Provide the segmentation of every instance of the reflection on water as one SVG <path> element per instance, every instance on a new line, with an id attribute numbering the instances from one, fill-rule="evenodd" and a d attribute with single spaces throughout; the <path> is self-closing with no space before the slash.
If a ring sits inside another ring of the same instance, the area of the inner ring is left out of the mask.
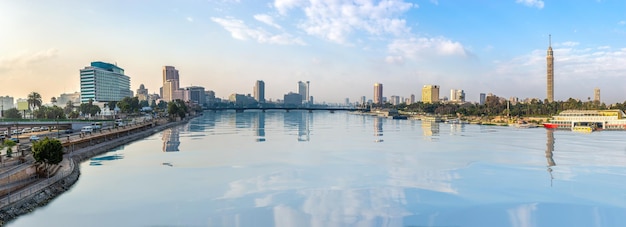
<path id="1" fill-rule="evenodd" d="M 541 128 L 520 130 L 509 127 L 466 125 L 462 127 L 439 127 L 439 123 L 412 121 L 395 121 L 367 116 L 295 111 L 289 112 L 269 111 L 265 113 L 252 111 L 243 113 L 222 112 L 192 120 L 191 124 L 205 124 L 205 132 L 195 132 L 206 136 L 194 138 L 186 135 L 199 128 L 178 127 L 181 153 L 160 153 L 161 144 L 152 142 L 161 138 L 169 138 L 173 131 L 130 144 L 123 148 L 124 152 L 107 153 L 92 160 L 107 163 L 97 167 L 81 164 L 81 178 L 68 193 L 54 200 L 47 206 L 19 219 L 10 226 L 92 226 L 415 226 L 622 226 L 626 221 L 626 185 L 622 183 L 626 177 L 626 158 L 623 132 L 605 131 L 589 134 L 545 130 Z M 546 169 L 556 177 L 552 186 L 547 184 Z M 261 144 L 254 139 L 272 138 Z M 376 143 L 384 134 L 385 143 Z M 112 158 L 117 153 L 124 159 Z M 559 160 L 558 167 L 553 157 Z"/>
<path id="2" fill-rule="evenodd" d="M 430 121 L 426 120 L 421 122 L 423 131 L 423 134 L 428 137 L 438 136 L 439 132 L 439 124 L 438 122 Z"/>
<path id="3" fill-rule="evenodd" d="M 162 151 L 165 152 L 177 152 L 179 151 L 180 139 L 180 132 L 181 128 L 179 127 L 173 127 L 175 128 L 170 128 L 163 131 L 162 139 L 163 141 Z"/>
<path id="4" fill-rule="evenodd" d="M 256 120 L 254 124 L 254 126 L 256 130 L 257 142 L 261 142 L 266 141 L 265 134 L 265 112 L 257 112 L 256 115 Z"/>
<path id="5" fill-rule="evenodd" d="M 551 167 L 556 166 L 556 164 L 553 158 L 553 154 L 555 143 L 554 134 L 554 130 L 548 129 L 546 131 L 547 138 L 545 156 L 547 160 L 547 170 L 550 175 L 551 182 L 551 186 L 552 186 L 553 180 L 554 178 L 552 174 L 553 171 Z"/>
<path id="6" fill-rule="evenodd" d="M 383 119 L 379 117 L 374 117 L 374 130 L 375 142 L 384 142 L 383 138 L 382 140 L 383 132 Z"/>

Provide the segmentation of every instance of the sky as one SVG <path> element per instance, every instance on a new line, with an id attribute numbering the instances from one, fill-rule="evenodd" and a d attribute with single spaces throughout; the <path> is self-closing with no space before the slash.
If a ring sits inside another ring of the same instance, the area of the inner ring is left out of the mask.
<path id="1" fill-rule="evenodd" d="M 289 91 L 297 92 L 297 81 L 310 81 L 310 92 L 316 102 L 343 103 L 346 97 L 355 103 L 362 95 L 372 100 L 374 83 L 383 83 L 386 98 L 394 95 L 408 98 L 412 93 L 420 100 L 423 85 L 432 84 L 441 86 L 440 96 L 450 96 L 450 89 L 464 89 L 467 101 L 478 101 L 480 93 L 492 93 L 501 97 L 546 98 L 546 54 L 550 34 L 555 58 L 555 100 L 580 99 L 584 101 L 594 96 L 594 88 L 601 88 L 602 103 L 626 102 L 626 1 L 608 0 L 433 0 L 414 1 L 392 0 L 381 1 L 369 0 L 203 0 L 156 1 L 140 0 L 63 0 L 59 1 L 27 0 L 1 0 L 0 6 L 0 95 L 24 99 L 31 91 L 40 92 L 45 103 L 58 94 L 80 91 L 79 70 L 96 61 L 115 63 L 131 78 L 131 90 L 135 91 L 143 83 L 150 93 L 157 93 L 162 84 L 162 66 L 174 66 L 179 70 L 181 86 L 202 86 L 216 92 L 217 97 L 227 98 L 232 93 L 251 94 L 256 80 L 264 80 L 266 88 L 266 99 L 279 100 Z"/>

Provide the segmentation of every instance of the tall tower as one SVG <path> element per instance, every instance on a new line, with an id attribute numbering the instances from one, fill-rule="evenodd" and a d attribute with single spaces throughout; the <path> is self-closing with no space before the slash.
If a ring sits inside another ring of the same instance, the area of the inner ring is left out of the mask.
<path id="1" fill-rule="evenodd" d="M 551 47 L 551 35 L 549 35 L 549 47 L 547 51 L 547 58 L 546 56 L 547 62 L 547 98 L 548 102 L 553 102 L 554 100 L 554 62 L 553 51 Z"/>
<path id="2" fill-rule="evenodd" d="M 600 100 L 600 88 L 595 88 L 594 91 L 594 102 L 598 102 L 599 104 Z"/>
<path id="3" fill-rule="evenodd" d="M 263 103 L 265 102 L 265 86 L 264 81 L 260 80 L 257 80 L 254 87 L 254 97 L 258 103 Z"/>
<path id="4" fill-rule="evenodd" d="M 439 85 L 424 85 L 422 89 L 422 102 L 427 103 L 435 103 L 439 101 Z"/>
<path id="5" fill-rule="evenodd" d="M 375 83 L 374 86 L 374 97 L 373 102 L 376 104 L 382 104 L 383 102 L 383 84 L 379 83 Z"/>
<path id="6" fill-rule="evenodd" d="M 172 101 L 176 99 L 183 99 L 182 94 L 180 90 L 179 75 L 179 71 L 172 66 L 164 66 L 162 71 L 163 79 L 162 96 L 161 98 L 167 102 Z"/>
<path id="7" fill-rule="evenodd" d="M 298 92 L 302 97 L 302 103 L 308 103 L 310 100 L 310 90 L 309 92 L 310 86 L 310 82 L 308 81 L 304 82 L 302 81 L 298 81 Z"/>

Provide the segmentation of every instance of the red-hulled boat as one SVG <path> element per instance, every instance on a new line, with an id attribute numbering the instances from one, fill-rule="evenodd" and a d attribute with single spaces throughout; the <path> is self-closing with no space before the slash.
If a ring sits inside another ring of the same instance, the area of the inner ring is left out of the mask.
<path id="1" fill-rule="evenodd" d="M 554 123 L 543 123 L 544 128 L 549 129 L 554 129 L 558 128 L 558 124 Z"/>

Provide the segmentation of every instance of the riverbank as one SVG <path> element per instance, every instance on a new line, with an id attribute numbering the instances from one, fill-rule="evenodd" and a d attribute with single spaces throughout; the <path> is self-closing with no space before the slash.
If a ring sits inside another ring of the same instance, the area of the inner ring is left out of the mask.
<path id="1" fill-rule="evenodd" d="M 167 122 L 163 123 L 147 129 L 122 136 L 118 138 L 106 140 L 99 143 L 72 151 L 70 156 L 66 153 L 67 164 L 63 165 L 62 168 L 68 168 L 67 171 L 72 171 L 67 176 L 48 186 L 44 189 L 38 192 L 22 198 L 18 201 L 10 204 L 0 209 L 0 226 L 1 226 L 20 216 L 34 211 L 36 208 L 44 206 L 55 198 L 71 188 L 71 187 L 78 179 L 80 175 L 80 163 L 93 157 L 104 153 L 116 147 L 141 139 L 145 138 L 169 128 L 187 123 L 192 117 L 185 120 L 173 122 Z"/>

